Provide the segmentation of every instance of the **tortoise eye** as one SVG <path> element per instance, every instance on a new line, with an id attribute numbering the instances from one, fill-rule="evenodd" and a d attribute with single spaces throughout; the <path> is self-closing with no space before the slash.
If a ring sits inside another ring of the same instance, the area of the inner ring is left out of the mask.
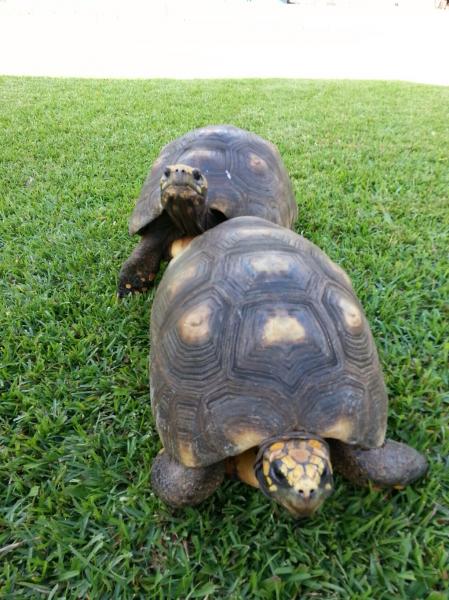
<path id="1" fill-rule="evenodd" d="M 279 464 L 276 463 L 272 465 L 271 471 L 271 475 L 272 479 L 273 479 L 279 483 L 283 483 L 286 481 L 286 477 L 284 473 L 282 472 Z"/>
<path id="2" fill-rule="evenodd" d="M 198 169 L 194 169 L 192 172 L 193 176 L 196 181 L 199 181 L 201 178 L 201 174 L 199 170 Z"/>

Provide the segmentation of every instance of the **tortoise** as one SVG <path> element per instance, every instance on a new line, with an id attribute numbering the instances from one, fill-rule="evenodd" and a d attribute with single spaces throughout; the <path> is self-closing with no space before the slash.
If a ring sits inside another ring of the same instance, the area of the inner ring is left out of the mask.
<path id="1" fill-rule="evenodd" d="M 163 148 L 143 186 L 140 196 L 129 223 L 129 233 L 141 235 L 141 241 L 124 264 L 119 275 L 118 295 L 121 297 L 129 293 L 146 291 L 155 280 L 162 259 L 168 260 L 195 236 L 225 220 L 238 216 L 249 215 L 257 216 L 290 228 L 297 217 L 297 206 L 290 179 L 276 146 L 253 133 L 230 125 L 213 125 L 194 130 L 174 140 Z"/>
<path id="2" fill-rule="evenodd" d="M 292 231 L 257 217 L 240 217 L 221 224 L 193 240 L 187 248 L 170 263 L 157 290 L 152 311 L 150 385 L 152 410 L 163 447 L 152 464 L 152 486 L 159 497 L 172 506 L 196 505 L 207 497 L 219 486 L 225 474 L 258 488 L 297 517 L 311 516 L 333 490 L 333 467 L 355 484 L 402 488 L 427 472 L 426 458 L 410 446 L 385 438 L 387 421 L 387 392 L 370 328 L 347 274 L 312 243 Z"/>

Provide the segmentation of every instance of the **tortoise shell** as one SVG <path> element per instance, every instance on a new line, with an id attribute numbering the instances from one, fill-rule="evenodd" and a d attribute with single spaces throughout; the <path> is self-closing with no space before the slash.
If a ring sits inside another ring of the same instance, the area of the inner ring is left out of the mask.
<path id="1" fill-rule="evenodd" d="M 277 148 L 271 143 L 252 133 L 230 125 L 218 125 L 194 130 L 171 142 L 163 148 L 142 188 L 141 194 L 130 219 L 129 234 L 141 233 L 144 228 L 161 215 L 163 209 L 160 199 L 160 180 L 166 165 L 182 163 L 194 168 L 199 168 L 208 181 L 208 191 L 206 202 L 208 209 L 219 213 L 219 221 L 245 215 L 258 216 L 278 224 L 290 227 L 297 217 L 297 206 L 290 180 Z"/>
<path id="2" fill-rule="evenodd" d="M 258 218 L 242 217 L 221 224 L 193 240 L 189 247 L 169 265 L 157 291 L 152 311 L 150 384 L 153 412 L 159 434 L 167 451 L 186 466 L 206 466 L 254 447 L 267 438 L 294 430 L 302 430 L 368 448 L 380 446 L 384 441 L 387 416 L 387 395 L 376 349 L 368 323 L 346 273 L 311 242 L 289 230 Z"/>

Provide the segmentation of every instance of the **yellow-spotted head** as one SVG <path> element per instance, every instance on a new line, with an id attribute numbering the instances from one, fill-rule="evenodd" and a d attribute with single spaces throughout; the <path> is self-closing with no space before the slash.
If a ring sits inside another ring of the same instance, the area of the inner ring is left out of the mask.
<path id="1" fill-rule="evenodd" d="M 296 432 L 268 440 L 260 446 L 255 465 L 255 471 L 261 490 L 268 496 L 286 508 L 295 518 L 310 517 L 333 491 L 333 479 L 329 448 L 326 441 L 315 435 Z"/>

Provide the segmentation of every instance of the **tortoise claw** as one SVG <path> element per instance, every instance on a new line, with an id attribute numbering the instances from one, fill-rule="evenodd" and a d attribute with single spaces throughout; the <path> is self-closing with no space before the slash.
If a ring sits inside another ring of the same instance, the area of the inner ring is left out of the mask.
<path id="1" fill-rule="evenodd" d="M 142 293 L 146 293 L 153 284 L 156 274 L 152 273 L 144 275 L 140 273 L 133 275 L 127 272 L 128 277 L 120 276 L 119 280 L 117 296 L 121 298 L 131 294 Z"/>

